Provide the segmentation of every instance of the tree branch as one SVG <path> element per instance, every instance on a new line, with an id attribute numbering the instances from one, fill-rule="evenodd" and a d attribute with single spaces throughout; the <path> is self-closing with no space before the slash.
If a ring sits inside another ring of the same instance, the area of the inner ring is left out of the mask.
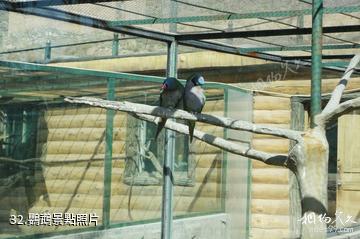
<path id="1" fill-rule="evenodd" d="M 329 101 L 324 109 L 321 114 L 327 114 L 329 113 L 336 108 L 339 104 L 342 96 L 347 84 L 350 79 L 351 76 L 354 71 L 356 66 L 359 64 L 360 60 L 360 55 L 355 55 L 350 62 L 343 76 L 334 90 Z"/>
<path id="2" fill-rule="evenodd" d="M 285 155 L 278 155 L 267 153 L 234 143 L 219 137 L 214 136 L 210 134 L 205 133 L 195 129 L 194 133 L 194 137 L 202 141 L 228 152 L 247 157 L 263 162 L 267 164 L 281 166 L 285 167 L 289 167 L 288 162 L 288 157 Z M 188 126 L 168 120 L 165 125 L 165 128 L 170 129 L 179 133 L 184 134 L 188 134 Z M 148 121 L 153 123 L 158 124 L 158 118 L 153 116 L 142 114 L 131 114 L 135 117 L 139 119 Z"/>
<path id="3" fill-rule="evenodd" d="M 346 101 L 340 104 L 331 111 L 327 113 L 323 113 L 317 116 L 316 119 L 316 123 L 320 125 L 323 125 L 333 120 L 350 111 L 356 109 L 360 108 L 360 97 L 356 98 L 355 99 Z"/>
<path id="4" fill-rule="evenodd" d="M 90 97 L 66 97 L 64 100 L 71 103 L 77 103 L 86 104 L 97 107 L 116 110 L 130 113 L 145 114 L 165 118 L 171 118 L 197 121 L 231 129 L 247 131 L 254 133 L 271 135 L 285 138 L 299 142 L 302 140 L 301 136 L 302 132 L 298 131 L 279 128 L 253 124 L 249 122 L 224 117 L 205 114 L 200 114 L 196 113 L 192 114 L 183 110 L 172 110 L 168 108 L 128 102 L 124 101 L 120 102 L 106 100 Z"/>

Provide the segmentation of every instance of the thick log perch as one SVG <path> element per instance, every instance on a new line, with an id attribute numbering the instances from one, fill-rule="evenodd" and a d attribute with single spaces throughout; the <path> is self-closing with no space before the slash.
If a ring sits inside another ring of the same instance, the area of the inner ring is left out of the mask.
<path id="1" fill-rule="evenodd" d="M 264 163 L 274 165 L 287 167 L 287 155 L 279 155 L 267 153 L 260 151 L 231 142 L 222 138 L 211 135 L 198 130 L 194 130 L 194 137 L 213 146 L 217 147 L 223 150 L 236 154 L 247 157 L 264 162 Z M 167 121 L 165 125 L 166 128 L 170 129 L 182 134 L 188 134 L 188 126 L 178 123 L 171 121 Z M 134 116 L 140 119 L 148 121 L 157 124 L 157 118 L 153 116 L 147 115 L 139 114 Z"/>
<path id="2" fill-rule="evenodd" d="M 230 118 L 205 114 L 199 114 L 195 113 L 193 114 L 183 110 L 172 110 L 167 108 L 134 103 L 123 101 L 119 102 L 111 101 L 90 97 L 66 97 L 64 100 L 71 103 L 79 103 L 109 109 L 131 113 L 144 114 L 151 115 L 163 118 L 173 118 L 177 119 L 197 121 L 236 130 L 241 130 L 261 134 L 266 134 L 285 138 L 297 141 L 301 140 L 301 132 L 298 131 L 260 125 L 255 124 L 245 121 L 232 119 Z"/>

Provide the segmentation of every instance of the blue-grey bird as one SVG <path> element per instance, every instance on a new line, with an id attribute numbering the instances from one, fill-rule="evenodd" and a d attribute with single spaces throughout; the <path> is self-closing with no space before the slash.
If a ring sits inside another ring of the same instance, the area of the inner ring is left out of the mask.
<path id="1" fill-rule="evenodd" d="M 201 113 L 206 101 L 206 99 L 202 85 L 204 85 L 205 81 L 203 76 L 199 74 L 195 74 L 188 79 L 185 86 L 184 93 L 184 100 L 183 98 L 184 105 L 184 109 L 187 111 L 192 112 Z M 195 121 L 188 121 L 189 133 L 190 138 L 190 142 L 192 142 L 194 129 L 195 127 Z"/>
<path id="2" fill-rule="evenodd" d="M 167 77 L 169 78 L 166 78 L 161 87 L 160 96 L 160 106 L 175 109 L 182 109 L 183 107 L 183 102 L 182 100 L 184 91 L 184 87 L 176 78 L 172 77 Z M 160 132 L 164 126 L 167 120 L 166 118 L 162 118 L 160 122 L 159 120 L 157 131 L 155 137 L 156 140 Z"/>

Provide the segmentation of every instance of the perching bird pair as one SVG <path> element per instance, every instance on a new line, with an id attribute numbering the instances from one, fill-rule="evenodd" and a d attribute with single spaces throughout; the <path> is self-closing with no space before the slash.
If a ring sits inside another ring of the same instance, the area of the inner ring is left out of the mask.
<path id="1" fill-rule="evenodd" d="M 196 74 L 187 79 L 185 87 L 175 78 L 171 77 L 166 79 L 163 83 L 161 88 L 160 97 L 160 106 L 169 108 L 178 109 L 183 109 L 190 112 L 197 113 L 201 113 L 206 101 L 206 98 L 202 86 L 205 82 L 204 78 L 200 74 Z M 190 142 L 192 142 L 195 125 L 195 121 L 188 121 L 189 133 L 190 138 Z M 156 139 L 161 131 L 165 124 L 167 119 L 161 119 L 161 121 L 159 122 L 155 138 Z"/>

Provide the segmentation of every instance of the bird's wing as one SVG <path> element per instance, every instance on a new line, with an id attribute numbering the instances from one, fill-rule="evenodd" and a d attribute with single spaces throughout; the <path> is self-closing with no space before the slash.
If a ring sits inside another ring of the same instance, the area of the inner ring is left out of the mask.
<path id="1" fill-rule="evenodd" d="M 201 96 L 202 100 L 201 98 L 202 104 L 202 105 L 201 109 L 199 113 L 201 113 L 205 105 L 206 101 L 206 97 L 204 93 L 202 92 Z"/>
<path id="2" fill-rule="evenodd" d="M 162 98 L 162 94 L 160 94 L 159 101 L 159 105 L 162 106 L 163 104 Z"/>

